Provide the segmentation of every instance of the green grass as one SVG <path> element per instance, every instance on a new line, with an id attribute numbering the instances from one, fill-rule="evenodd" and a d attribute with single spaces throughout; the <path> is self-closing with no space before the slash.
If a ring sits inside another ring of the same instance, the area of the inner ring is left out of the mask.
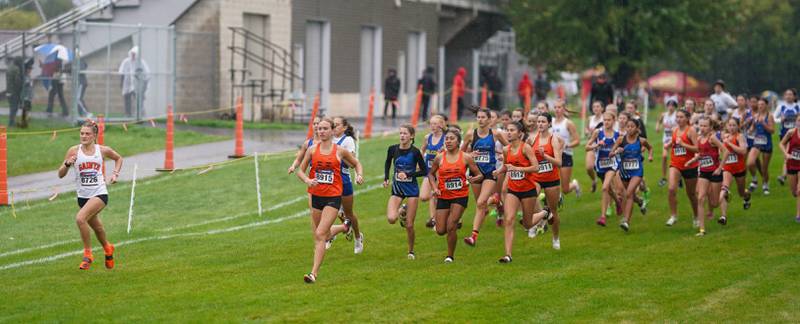
<path id="1" fill-rule="evenodd" d="M 305 130 L 309 127 L 307 123 L 276 122 L 257 122 L 243 121 L 243 129 L 266 130 Z M 176 121 L 176 123 L 182 124 L 187 124 L 193 126 L 220 128 L 235 128 L 235 120 L 207 119 L 193 119 L 189 118 L 187 123 Z M 165 118 L 160 121 L 165 121 Z"/>
<path id="2" fill-rule="evenodd" d="M 59 162 L 63 160 L 67 149 L 71 146 L 79 143 L 79 134 L 78 129 L 58 132 L 54 140 L 48 130 L 61 129 L 66 129 L 74 127 L 69 123 L 47 119 L 33 119 L 28 129 L 11 128 L 9 132 L 7 147 L 8 153 L 8 176 L 14 176 L 38 172 L 55 170 Z M 128 125 L 126 130 L 120 125 L 107 125 L 105 132 L 105 145 L 111 146 L 119 153 L 124 156 L 164 149 L 165 133 L 163 129 L 150 127 L 149 123 L 141 125 Z M 174 142 L 176 147 L 223 140 L 227 137 L 208 135 L 191 131 L 176 131 L 174 135 Z M 13 135 L 17 132 L 44 132 L 39 135 Z M 0 123 L 7 124 L 7 118 L 0 118 Z"/>
<path id="3" fill-rule="evenodd" d="M 201 174 L 181 172 L 138 182 L 132 234 L 125 234 L 130 184 L 112 186 L 109 207 L 101 214 L 110 239 L 118 244 L 116 270 L 106 271 L 99 260 L 89 272 L 78 271 L 79 254 L 1 270 L 0 322 L 78 321 L 159 322 L 189 321 L 354 322 L 360 321 L 449 322 L 763 322 L 797 322 L 800 318 L 798 225 L 793 221 L 794 201 L 785 187 L 774 184 L 771 197 L 755 194 L 752 210 L 742 211 L 740 198 L 734 197 L 727 227 L 709 224 L 707 237 L 695 238 L 685 194 L 680 196 L 681 220 L 671 229 L 663 225 L 667 218 L 666 189 L 655 186 L 660 168 L 655 162 L 645 167 L 654 198 L 647 216 L 635 215 L 628 235 L 615 226 L 600 228 L 593 223 L 599 211 L 599 193 L 588 193 L 579 200 L 569 194 L 562 216 L 561 251 L 551 250 L 549 234 L 532 240 L 518 230 L 512 264 L 500 265 L 496 260 L 503 255 L 502 231 L 487 221 L 475 249 L 458 242 L 455 264 L 442 264 L 446 249 L 445 240 L 424 227 L 425 213 L 420 211 L 417 222 L 417 261 L 406 260 L 406 232 L 384 220 L 388 189 L 378 189 L 386 146 L 396 141 L 394 137 L 363 142 L 361 154 L 368 180 L 357 196 L 356 207 L 366 239 L 364 255 L 353 255 L 351 243 L 340 237 L 327 254 L 316 285 L 304 285 L 302 277 L 311 267 L 312 250 L 304 188 L 296 178 L 285 173 L 290 157 L 280 156 L 259 161 L 267 213 L 257 216 L 253 160 L 247 159 Z M 0 210 L 0 267 L 81 250 L 74 223 L 75 199 L 70 193 L 50 202 L 17 203 L 15 219 L 8 208 Z M 585 189 L 590 185 L 587 176 L 581 171 L 583 156 L 578 151 L 575 174 Z M 468 235 L 475 209 L 471 200 L 460 237 Z M 54 243 L 64 243 L 20 253 L 7 252 Z M 771 170 L 778 172 L 779 161 L 773 161 Z"/>

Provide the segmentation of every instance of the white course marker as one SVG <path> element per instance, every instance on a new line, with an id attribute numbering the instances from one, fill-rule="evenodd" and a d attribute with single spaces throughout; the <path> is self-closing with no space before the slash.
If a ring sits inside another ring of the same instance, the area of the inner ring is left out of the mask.
<path id="1" fill-rule="evenodd" d="M 261 216 L 263 211 L 262 206 L 262 198 L 260 186 L 259 166 L 258 163 L 258 152 L 254 152 L 255 177 L 256 184 L 256 188 L 258 204 L 258 215 Z"/>
<path id="2" fill-rule="evenodd" d="M 128 217 L 127 230 L 127 234 L 130 234 L 132 228 L 132 224 L 133 210 L 135 197 L 136 175 L 137 170 L 138 168 L 138 164 L 134 164 L 134 168 L 133 173 L 131 189 L 130 201 Z"/>

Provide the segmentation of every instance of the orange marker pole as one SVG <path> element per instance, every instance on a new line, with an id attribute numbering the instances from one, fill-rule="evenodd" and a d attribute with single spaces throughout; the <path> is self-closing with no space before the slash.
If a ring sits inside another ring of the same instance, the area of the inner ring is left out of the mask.
<path id="1" fill-rule="evenodd" d="M 531 109 L 531 89 L 526 87 L 525 92 L 524 105 L 524 109 L 525 115 L 527 115 Z"/>
<path id="2" fill-rule="evenodd" d="M 235 149 L 234 154 L 229 156 L 229 158 L 239 158 L 244 157 L 243 136 L 243 100 L 241 96 L 237 97 L 236 112 L 235 137 Z"/>
<path id="3" fill-rule="evenodd" d="M 482 84 L 484 85 L 481 88 L 481 95 L 480 104 L 481 108 L 487 108 L 488 104 L 488 92 L 486 84 Z"/>
<path id="4" fill-rule="evenodd" d="M 318 113 L 320 101 L 320 94 L 318 93 L 315 97 L 314 99 L 312 111 L 309 123 L 307 135 L 307 139 L 309 139 L 313 137 L 313 122 L 316 117 Z"/>
<path id="5" fill-rule="evenodd" d="M 104 137 L 105 127 L 104 116 L 99 114 L 98 119 L 98 127 L 97 144 L 102 145 L 104 145 Z M 105 177 L 106 171 L 105 173 L 106 169 L 105 161 L 103 161 L 102 166 L 102 172 Z"/>
<path id="6" fill-rule="evenodd" d="M 559 99 L 564 100 L 566 99 L 566 95 L 564 86 L 563 85 L 559 85 L 557 88 L 557 94 L 559 98 Z"/>
<path id="7" fill-rule="evenodd" d="M 414 109 L 412 113 L 412 116 L 411 121 L 412 127 L 416 128 L 418 123 L 419 114 L 422 102 L 422 98 L 423 92 L 422 87 L 423 86 L 419 85 L 416 93 L 416 97 Z"/>
<path id="8" fill-rule="evenodd" d="M 164 167 L 161 169 L 156 168 L 156 171 L 174 171 L 174 116 L 173 109 L 170 104 L 167 109 L 166 131 L 165 142 L 165 154 Z"/>
<path id="9" fill-rule="evenodd" d="M 455 84 L 455 81 L 451 90 L 450 116 L 449 121 L 451 123 L 456 123 L 458 120 L 457 109 L 458 111 L 458 94 L 460 90 Z"/>
<path id="10" fill-rule="evenodd" d="M 373 118 L 374 116 L 374 102 L 375 96 L 374 89 L 371 89 L 369 99 L 369 104 L 368 108 L 367 117 L 365 124 L 364 138 L 371 138 Z"/>
<path id="11" fill-rule="evenodd" d="M 9 197 L 7 179 L 7 137 L 6 130 L 5 126 L 0 126 L 0 206 L 4 206 L 9 205 Z"/>

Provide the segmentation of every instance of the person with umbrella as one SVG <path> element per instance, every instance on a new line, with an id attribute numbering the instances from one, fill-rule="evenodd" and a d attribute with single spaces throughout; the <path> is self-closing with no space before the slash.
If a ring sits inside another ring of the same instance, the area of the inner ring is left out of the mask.
<path id="1" fill-rule="evenodd" d="M 124 101 L 125 112 L 127 116 L 133 116 L 133 108 L 134 100 L 138 98 L 142 107 L 144 102 L 149 80 L 149 76 L 150 72 L 149 67 L 145 61 L 139 57 L 139 51 L 138 46 L 134 46 L 128 53 L 128 57 L 123 60 L 119 67 L 118 72 L 121 76 L 121 84 Z M 136 109 L 139 109 L 139 104 Z"/>
<path id="2" fill-rule="evenodd" d="M 39 62 L 42 70 L 42 75 L 45 79 L 43 83 L 48 90 L 48 102 L 46 112 L 52 116 L 54 99 L 58 97 L 62 110 L 62 117 L 68 116 L 68 110 L 63 91 L 64 82 L 66 81 L 66 75 L 63 70 L 64 64 L 70 62 L 70 53 L 68 49 L 62 45 L 49 43 L 34 47 L 34 52 L 45 58 Z"/>

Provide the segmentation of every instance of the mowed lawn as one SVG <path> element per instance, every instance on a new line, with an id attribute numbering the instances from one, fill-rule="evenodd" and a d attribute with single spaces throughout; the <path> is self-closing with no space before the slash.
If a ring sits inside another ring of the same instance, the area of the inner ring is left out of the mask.
<path id="1" fill-rule="evenodd" d="M 37 172 L 54 171 L 70 146 L 79 144 L 79 130 L 71 124 L 60 121 L 41 119 L 35 119 L 29 122 L 30 126 L 26 129 L 12 128 L 7 130 L 8 134 L 7 150 L 8 158 L 8 176 L 14 176 Z M 127 130 L 121 125 L 107 125 L 105 131 L 105 144 L 112 147 L 124 156 L 164 149 L 165 141 L 165 129 L 152 127 L 146 123 L 141 125 L 130 124 L 126 125 Z M 192 131 L 175 131 L 174 138 L 175 147 L 184 146 L 228 139 L 226 137 L 204 134 Z M 7 116 L 0 119 L 0 124 L 7 125 Z M 55 139 L 53 135 L 53 130 L 62 130 L 56 132 Z"/>
<path id="2" fill-rule="evenodd" d="M 667 227 L 666 189 L 657 187 L 659 164 L 646 164 L 647 177 L 654 196 L 647 215 L 635 214 L 628 234 L 616 227 L 618 217 L 611 217 L 609 227 L 601 228 L 593 223 L 599 212 L 600 193 L 586 193 L 580 200 L 569 194 L 562 215 L 561 251 L 552 250 L 549 233 L 531 240 L 518 229 L 513 263 L 502 265 L 496 261 L 503 255 L 502 231 L 488 220 L 474 249 L 459 240 L 454 263 L 445 265 L 446 241 L 424 226 L 425 211 L 417 219 L 417 260 L 406 260 L 406 231 L 385 221 L 385 207 L 390 190 L 379 188 L 387 145 L 396 142 L 395 136 L 362 142 L 361 158 L 365 165 L 367 182 L 357 188 L 356 207 L 365 235 L 365 252 L 354 256 L 351 242 L 339 237 L 328 252 L 316 285 L 303 284 L 302 275 L 311 269 L 312 245 L 304 187 L 294 176 L 285 174 L 290 158 L 283 155 L 259 159 L 265 214 L 257 215 L 253 159 L 244 159 L 198 175 L 196 171 L 180 172 L 138 182 L 132 233 L 126 234 L 130 183 L 112 185 L 109 207 L 101 214 L 110 239 L 117 244 L 117 268 L 110 272 L 102 267 L 102 251 L 94 252 L 98 260 L 89 272 L 77 270 L 81 252 L 73 217 L 77 209 L 73 195 L 63 195 L 52 202 L 37 202 L 17 207 L 15 219 L 8 208 L 0 210 L 0 310 L 0 322 L 65 321 L 165 322 L 170 321 L 250 321 L 351 322 L 355 321 L 474 322 L 620 322 L 624 321 L 647 322 L 800 322 L 800 240 L 800 224 L 794 223 L 794 201 L 786 188 L 773 183 L 771 197 L 755 193 L 752 209 L 743 212 L 740 198 L 734 196 L 727 226 L 709 223 L 707 237 L 695 238 L 685 194 L 681 193 L 679 222 L 672 229 Z M 585 189 L 590 188 L 580 151 L 576 157 L 576 175 Z M 459 238 L 469 234 L 474 213 L 474 203 L 471 199 Z M 780 165 L 778 158 L 771 164 L 776 176 Z"/>

